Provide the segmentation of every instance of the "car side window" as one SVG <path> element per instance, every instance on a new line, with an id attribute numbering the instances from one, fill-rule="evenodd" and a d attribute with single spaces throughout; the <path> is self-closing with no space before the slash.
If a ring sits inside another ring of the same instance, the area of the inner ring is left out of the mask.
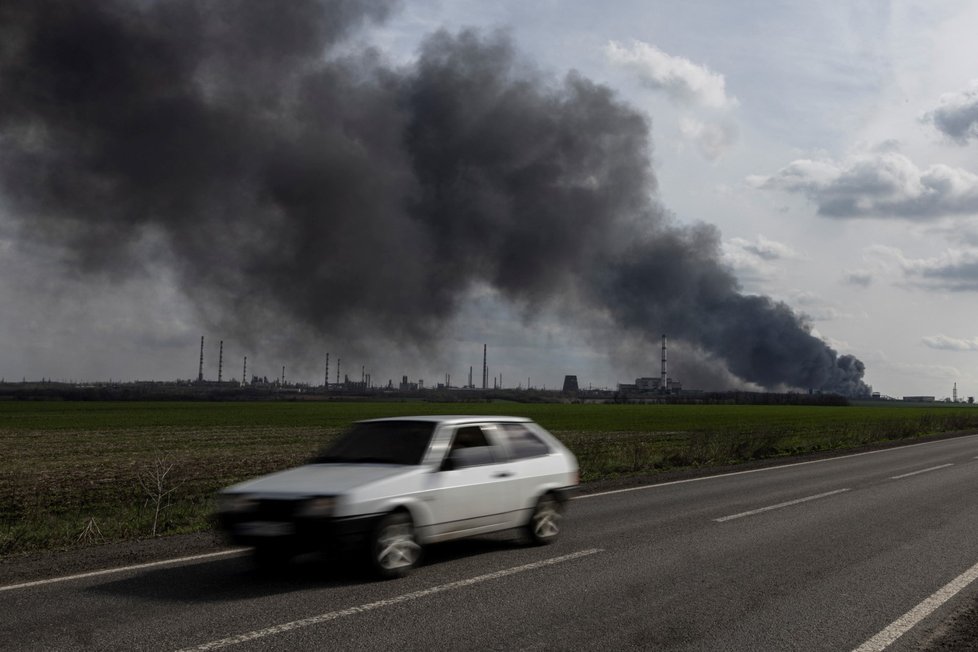
<path id="1" fill-rule="evenodd" d="M 546 455 L 551 452 L 549 446 L 535 434 L 521 424 L 499 424 L 499 430 L 506 439 L 511 457 L 515 459 L 521 459 Z"/>
<path id="2" fill-rule="evenodd" d="M 492 448 L 481 428 L 477 426 L 467 426 L 457 429 L 448 456 L 454 469 L 494 463 L 495 459 Z"/>

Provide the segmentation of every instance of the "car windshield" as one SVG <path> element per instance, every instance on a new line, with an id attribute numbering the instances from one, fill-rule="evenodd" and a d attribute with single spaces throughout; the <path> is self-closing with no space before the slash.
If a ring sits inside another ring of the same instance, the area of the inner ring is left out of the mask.
<path id="1" fill-rule="evenodd" d="M 314 463 L 344 463 L 414 465 L 420 464 L 427 450 L 434 429 L 435 423 L 413 421 L 386 421 L 382 422 L 369 422 L 357 424 L 314 459 Z"/>

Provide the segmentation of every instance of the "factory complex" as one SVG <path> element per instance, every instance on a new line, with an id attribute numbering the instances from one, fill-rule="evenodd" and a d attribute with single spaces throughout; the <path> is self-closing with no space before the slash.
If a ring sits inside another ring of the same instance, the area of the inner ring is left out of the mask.
<path id="1" fill-rule="evenodd" d="M 453 384 L 450 373 L 435 383 L 403 376 L 376 384 L 364 366 L 359 366 L 357 376 L 351 377 L 338 356 L 332 361 L 329 353 L 325 354 L 322 383 L 294 382 L 287 377 L 287 367 L 281 366 L 281 373 L 273 377 L 254 375 L 248 377 L 248 356 L 242 358 L 241 379 L 225 379 L 224 341 L 219 341 L 217 379 L 207 379 L 204 374 L 205 338 L 201 337 L 196 379 L 161 381 L 60 382 L 51 380 L 10 382 L 0 378 L 0 399 L 53 398 L 87 400 L 301 400 L 412 399 L 434 401 L 478 401 L 509 400 L 519 402 L 615 402 L 684 403 L 843 404 L 849 401 L 843 396 L 813 392 L 709 391 L 684 387 L 680 380 L 669 376 L 667 338 L 664 333 L 661 338 L 660 375 L 639 377 L 631 383 L 618 383 L 614 389 L 582 387 L 577 375 L 566 374 L 560 388 L 532 387 L 529 378 L 510 387 L 504 386 L 502 374 L 489 376 L 488 345 L 483 345 L 482 371 L 477 383 L 474 378 L 474 368 L 470 365 L 466 382 Z M 920 403 L 944 402 L 973 405 L 974 397 L 958 397 L 956 382 L 951 397 L 939 400 L 936 396 L 905 396 L 900 400 L 875 392 L 869 400 Z"/>

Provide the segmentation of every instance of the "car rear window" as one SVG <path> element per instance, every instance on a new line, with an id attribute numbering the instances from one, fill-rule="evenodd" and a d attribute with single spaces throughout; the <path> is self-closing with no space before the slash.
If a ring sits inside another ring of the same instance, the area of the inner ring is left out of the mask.
<path id="1" fill-rule="evenodd" d="M 377 464 L 420 465 L 430 443 L 435 423 L 414 421 L 386 421 L 382 422 L 368 422 L 356 424 L 316 458 L 315 463 Z"/>
<path id="2" fill-rule="evenodd" d="M 499 431 L 507 441 L 511 457 L 517 459 L 546 455 L 550 453 L 550 447 L 522 424 L 499 424 Z"/>

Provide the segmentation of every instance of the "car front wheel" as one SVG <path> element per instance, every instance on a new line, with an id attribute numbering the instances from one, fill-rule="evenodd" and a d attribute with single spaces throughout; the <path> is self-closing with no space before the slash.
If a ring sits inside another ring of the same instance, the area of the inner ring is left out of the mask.
<path id="1" fill-rule="evenodd" d="M 377 576 L 386 579 L 404 576 L 414 568 L 420 560 L 421 548 L 417 541 L 411 517 L 405 512 L 395 512 L 385 516 L 378 524 L 374 532 L 369 548 L 371 566 Z"/>
<path id="2" fill-rule="evenodd" d="M 526 534 L 530 541 L 535 544 L 541 545 L 550 543 L 556 539 L 560 532 L 562 517 L 562 511 L 561 506 L 557 499 L 551 494 L 546 494 L 537 501 L 530 519 L 525 528 Z"/>
<path id="3" fill-rule="evenodd" d="M 292 551 L 285 545 L 274 543 L 263 543 L 254 548 L 252 554 L 255 565 L 260 572 L 267 573 L 272 573 L 284 570 L 288 565 L 292 557 Z"/>

